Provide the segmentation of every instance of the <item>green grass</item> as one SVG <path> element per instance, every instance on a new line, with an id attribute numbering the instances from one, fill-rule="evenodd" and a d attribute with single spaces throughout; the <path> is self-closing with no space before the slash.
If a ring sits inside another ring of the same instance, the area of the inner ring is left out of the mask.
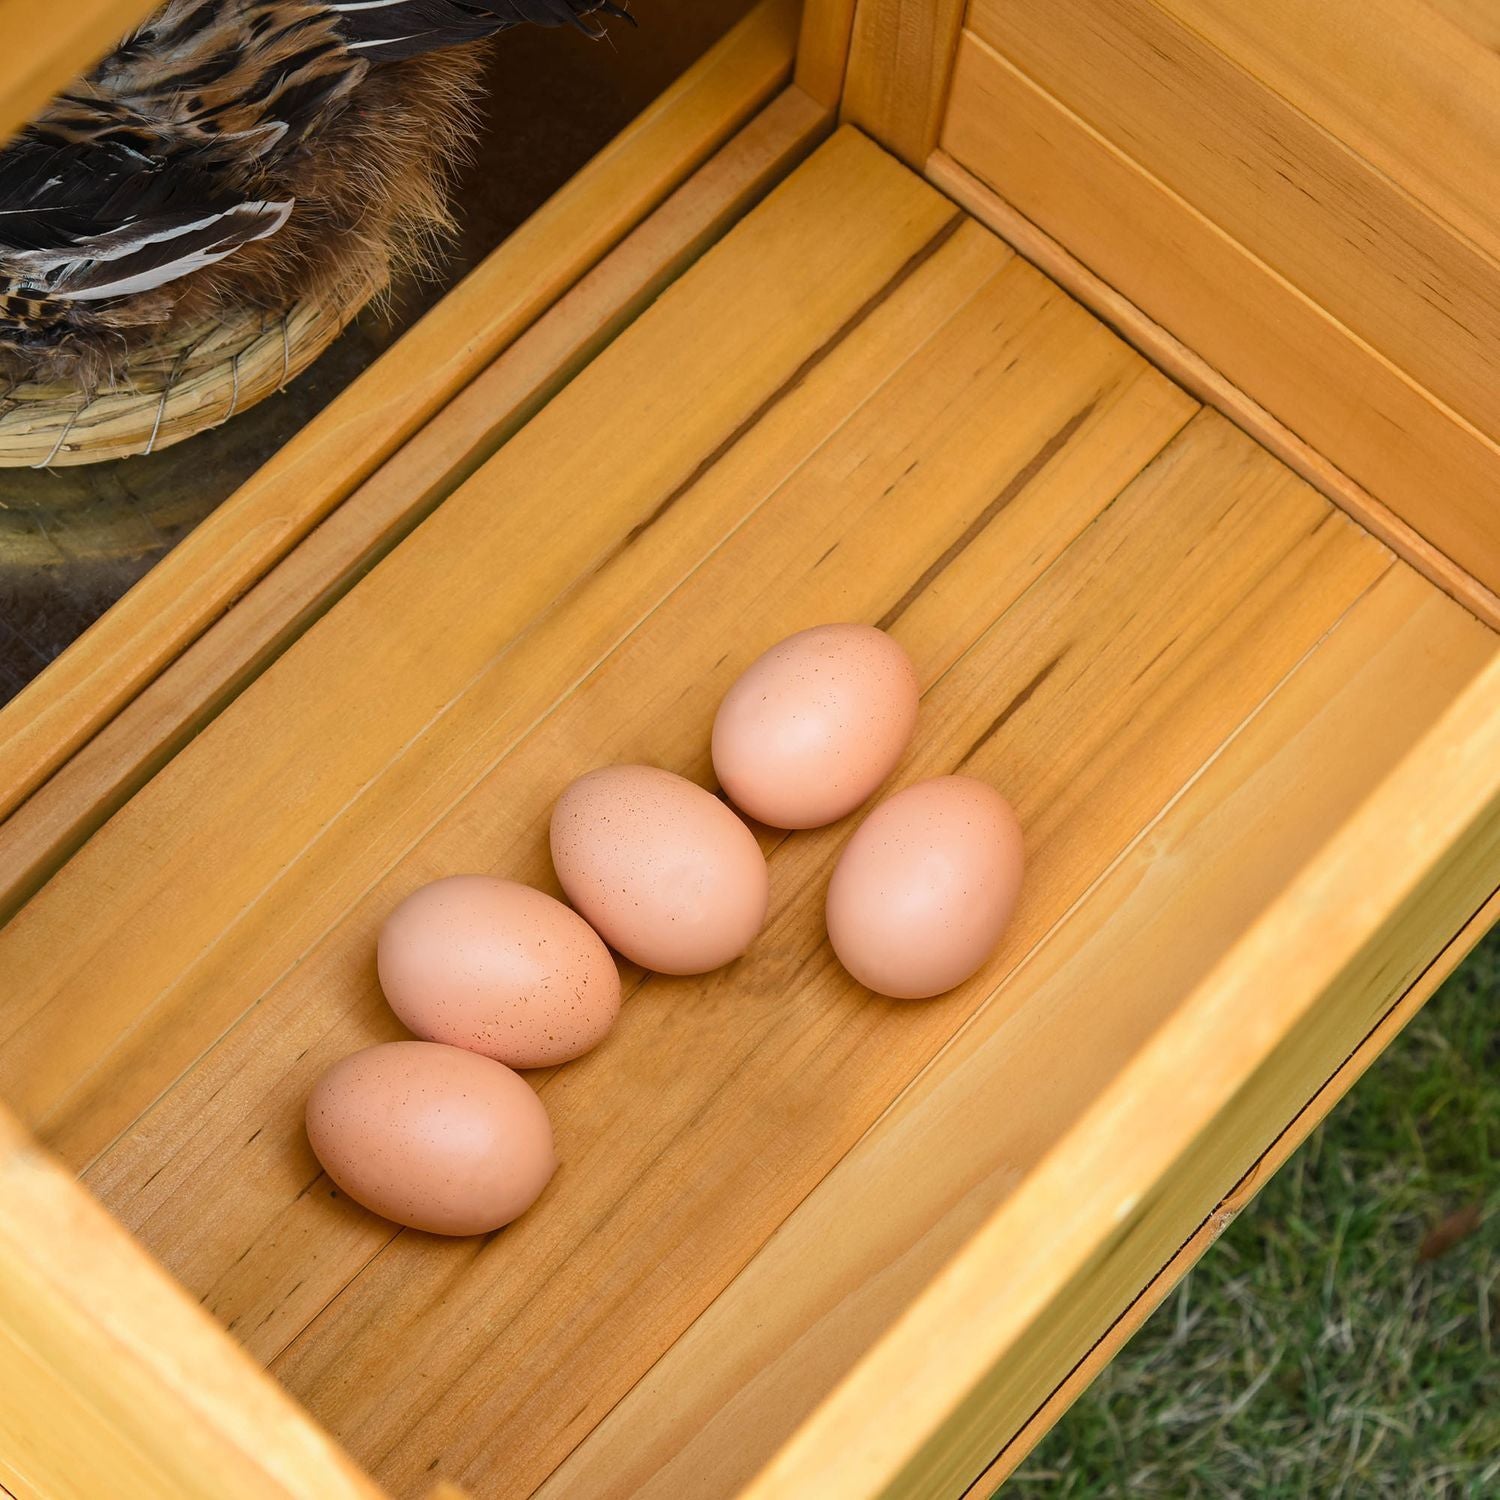
<path id="1" fill-rule="evenodd" d="M 1500 1115 L 1500 941 L 1498 932 L 1476 950 L 1038 1447 L 1004 1492 L 1047 1496 L 1214 1497 L 1390 1497 L 1394 1500 L 1500 1495 L 1500 1361 L 1496 1360 Z M 1418 1259 L 1426 1234 L 1450 1215 L 1478 1203 L 1485 1222 L 1435 1260 Z"/>

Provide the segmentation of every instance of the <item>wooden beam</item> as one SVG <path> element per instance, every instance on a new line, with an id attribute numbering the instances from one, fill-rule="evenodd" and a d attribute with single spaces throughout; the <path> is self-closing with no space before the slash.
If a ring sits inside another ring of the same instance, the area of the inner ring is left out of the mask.
<path id="1" fill-rule="evenodd" d="M 965 7 L 964 0 L 860 0 L 855 14 L 841 118 L 865 131 L 912 167 L 920 169 L 937 143 Z"/>
<path id="2" fill-rule="evenodd" d="M 804 0 L 795 76 L 796 85 L 827 108 L 836 108 L 842 95 L 856 0 Z"/>
<path id="3" fill-rule="evenodd" d="M 1036 1445 L 1113 1359 L 1187 1273 L 1350 1090 L 1478 942 L 1500 921 L 1500 891 L 1495 892 L 1426 970 L 1407 989 L 1262 1156 L 1253 1165 L 1059 1385 L 965 1493 L 974 1500 L 992 1495 L 1029 1455 Z"/>

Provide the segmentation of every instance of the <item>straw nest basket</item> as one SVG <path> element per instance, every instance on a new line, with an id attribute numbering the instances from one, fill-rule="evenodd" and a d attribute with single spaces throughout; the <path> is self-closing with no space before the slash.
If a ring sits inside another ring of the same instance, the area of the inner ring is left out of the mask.
<path id="1" fill-rule="evenodd" d="M 316 300 L 302 300 L 279 318 L 253 309 L 181 329 L 132 360 L 125 381 L 87 397 L 71 385 L 19 384 L 0 396 L 0 466 L 42 468 L 74 465 L 155 452 L 222 423 L 287 384 L 321 354 L 379 289 L 372 282 L 341 283 Z"/>

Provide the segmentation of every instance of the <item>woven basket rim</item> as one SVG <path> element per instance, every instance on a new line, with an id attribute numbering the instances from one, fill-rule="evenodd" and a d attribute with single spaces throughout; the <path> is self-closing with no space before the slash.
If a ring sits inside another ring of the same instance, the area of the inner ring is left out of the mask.
<path id="1" fill-rule="evenodd" d="M 0 397 L 0 467 L 49 468 L 152 453 L 216 426 L 288 384 L 317 358 L 382 287 L 369 279 L 344 283 L 293 304 L 279 314 L 247 307 L 226 318 L 207 318 L 174 330 L 172 338 L 139 351 L 112 385 L 86 396 L 76 387 L 61 383 L 19 383 Z"/>

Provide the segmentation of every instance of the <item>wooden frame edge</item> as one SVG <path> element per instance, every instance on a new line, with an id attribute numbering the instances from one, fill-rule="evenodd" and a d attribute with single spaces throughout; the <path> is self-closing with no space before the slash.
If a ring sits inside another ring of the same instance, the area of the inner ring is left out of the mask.
<path id="1" fill-rule="evenodd" d="M 1315 1130 L 1486 934 L 1500 921 L 1500 892 L 1497 888 L 1412 985 L 1408 987 L 1275 1140 L 1080 1360 L 965 1492 L 965 1500 L 986 1500 L 1016 1471 L 1053 1426 L 1139 1330 L 1194 1265 Z"/>
<path id="2" fill-rule="evenodd" d="M 0 817 L 5 816 L 83 745 L 544 312 L 624 238 L 789 80 L 794 65 L 799 15 L 796 0 L 760 0 L 760 4 L 386 353 L 339 396 L 0 712 Z"/>
<path id="3" fill-rule="evenodd" d="M 1196 1161 L 1222 1165 L 1229 1151 L 1221 1137 L 1267 1085 L 1274 1062 L 1305 1071 L 1414 952 L 1442 953 L 1442 940 L 1423 946 L 1460 911 L 1486 912 L 1500 858 L 1500 664 L 1498 658 L 1475 678 L 1441 718 L 1191 993 L 1185 1002 L 1020 1187 L 981 1225 L 958 1254 L 803 1424 L 745 1492 L 741 1500 L 785 1500 L 813 1494 L 832 1500 L 928 1496 L 973 1483 L 1015 1398 L 1006 1376 L 1042 1349 L 1052 1320 L 1162 1211 L 1161 1185 Z M 1079 1193 L 1079 1183 L 1104 1184 L 1102 1191 Z"/>
<path id="4" fill-rule="evenodd" d="M 1500 598 L 1435 546 L 1226 377 L 940 148 L 924 164 L 927 178 L 1085 306 L 1179 385 L 1224 415 L 1436 585 L 1490 627 L 1500 630 Z"/>
<path id="5" fill-rule="evenodd" d="M 35 1495 L 108 1495 L 113 1500 L 382 1500 L 385 1495 L 336 1444 L 4 1110 L 0 1108 L 0 1477 Z"/>
<path id="6" fill-rule="evenodd" d="M 795 84 L 820 104 L 832 110 L 838 107 L 843 92 L 856 0 L 804 0 L 794 78 Z"/>

